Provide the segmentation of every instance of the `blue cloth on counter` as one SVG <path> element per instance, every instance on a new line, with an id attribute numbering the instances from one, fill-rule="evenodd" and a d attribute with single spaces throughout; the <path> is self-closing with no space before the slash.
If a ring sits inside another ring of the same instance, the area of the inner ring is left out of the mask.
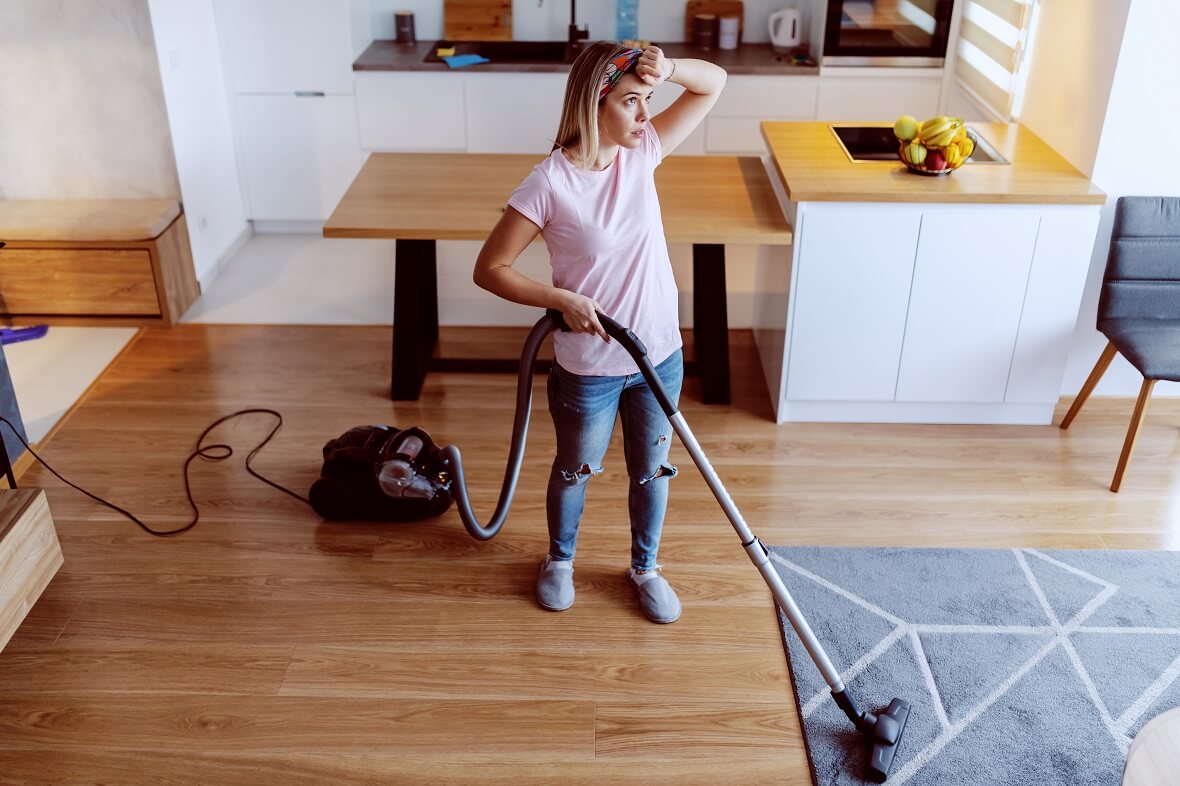
<path id="1" fill-rule="evenodd" d="M 463 55 L 455 55 L 442 58 L 450 68 L 457 68 L 491 61 L 487 58 L 477 54 L 465 54 Z"/>

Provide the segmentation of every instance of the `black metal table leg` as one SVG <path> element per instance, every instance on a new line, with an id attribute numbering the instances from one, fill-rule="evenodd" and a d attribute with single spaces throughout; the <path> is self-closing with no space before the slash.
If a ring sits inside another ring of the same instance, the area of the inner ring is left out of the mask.
<path id="1" fill-rule="evenodd" d="M 437 271 L 436 266 L 436 242 L 432 240 L 415 240 L 397 239 L 396 244 L 391 393 L 392 400 L 414 400 L 418 398 L 438 337 Z"/>
<path id="2" fill-rule="evenodd" d="M 433 358 L 439 332 L 437 282 L 436 242 L 432 240 L 414 240 L 398 239 L 396 245 L 391 394 L 392 400 L 417 400 L 428 369 L 461 372 L 515 372 L 517 359 L 463 358 L 459 359 Z M 686 372 L 699 373 L 702 380 L 702 400 L 710 404 L 728 404 L 730 400 L 728 330 L 725 278 L 725 252 L 723 244 L 693 244 L 693 295 L 695 362 L 687 364 Z"/>
<path id="3" fill-rule="evenodd" d="M 704 404 L 730 404 L 729 348 L 725 274 L 725 246 L 721 244 L 693 244 L 693 309 L 694 343 L 697 354 Z"/>
<path id="4" fill-rule="evenodd" d="M 12 465 L 7 450 L 6 446 L 2 438 L 3 434 L 0 434 L 0 473 L 8 479 L 10 489 L 17 489 L 17 484 Z"/>

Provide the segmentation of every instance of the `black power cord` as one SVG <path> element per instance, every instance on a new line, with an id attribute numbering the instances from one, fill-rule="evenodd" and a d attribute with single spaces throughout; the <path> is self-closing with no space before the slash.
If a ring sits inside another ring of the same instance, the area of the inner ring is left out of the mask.
<path id="1" fill-rule="evenodd" d="M 192 462 L 198 458 L 215 462 L 223 461 L 231 457 L 234 451 L 229 445 L 220 443 L 204 445 L 204 440 L 210 432 L 223 423 L 234 418 L 251 414 L 268 414 L 274 416 L 277 422 L 267 436 L 247 455 L 245 463 L 247 472 L 270 486 L 291 496 L 310 506 L 310 501 L 305 497 L 263 476 L 251 467 L 251 461 L 282 427 L 283 419 L 279 412 L 265 408 L 248 408 L 223 416 L 208 426 L 197 439 L 196 447 L 185 460 L 183 473 L 186 496 L 194 514 L 193 520 L 183 527 L 172 530 L 157 530 L 150 527 L 132 513 L 86 490 L 66 479 L 44 460 L 34 452 L 29 444 L 10 421 L 0 415 L 0 422 L 5 423 L 31 455 L 59 480 L 103 505 L 120 513 L 154 536 L 164 537 L 182 533 L 194 527 L 199 519 L 200 513 L 192 495 L 189 478 L 189 469 Z"/>

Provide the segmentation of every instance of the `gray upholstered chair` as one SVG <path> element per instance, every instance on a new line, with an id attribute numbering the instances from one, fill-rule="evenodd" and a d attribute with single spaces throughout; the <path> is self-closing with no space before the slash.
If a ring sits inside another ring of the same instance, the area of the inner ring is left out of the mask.
<path id="1" fill-rule="evenodd" d="M 1117 492 L 1141 425 L 1147 402 L 1156 380 L 1180 381 L 1180 198 L 1154 197 L 1122 197 L 1117 201 L 1111 242 L 1097 315 L 1097 327 L 1108 339 L 1107 345 L 1061 424 L 1062 430 L 1068 427 L 1112 361 L 1116 352 L 1121 353 L 1144 377 L 1111 486 L 1112 491 Z"/>

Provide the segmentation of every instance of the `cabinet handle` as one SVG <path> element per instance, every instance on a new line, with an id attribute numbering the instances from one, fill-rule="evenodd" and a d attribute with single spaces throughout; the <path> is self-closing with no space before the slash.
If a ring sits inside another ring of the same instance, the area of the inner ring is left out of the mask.
<path id="1" fill-rule="evenodd" d="M 295 91 L 295 96 L 300 97 L 322 97 L 325 95 L 324 91 Z"/>

